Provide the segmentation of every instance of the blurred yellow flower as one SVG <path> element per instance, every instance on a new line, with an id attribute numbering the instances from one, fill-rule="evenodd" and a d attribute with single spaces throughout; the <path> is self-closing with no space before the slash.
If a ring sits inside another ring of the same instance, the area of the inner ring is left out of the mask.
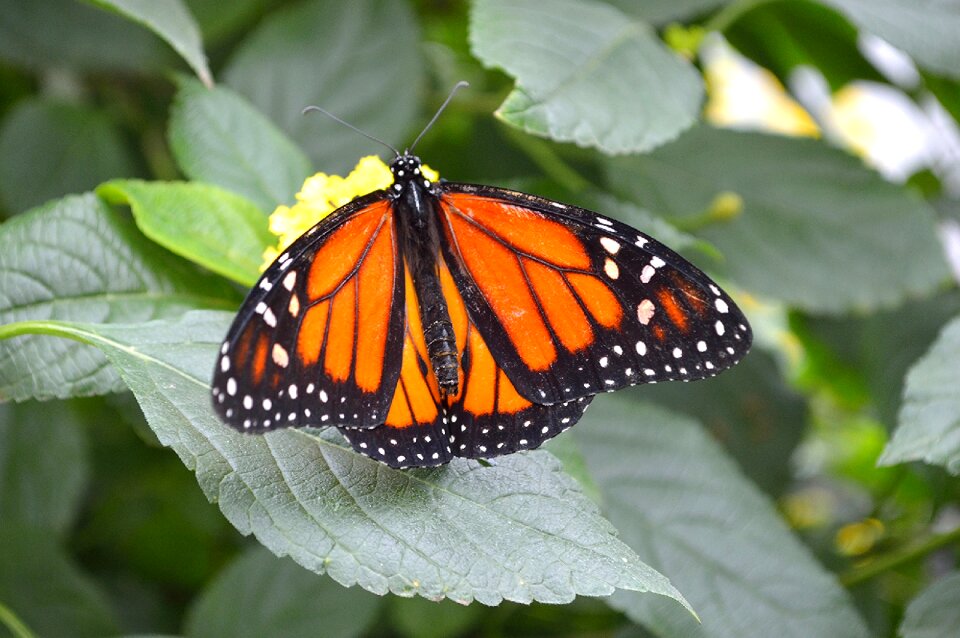
<path id="1" fill-rule="evenodd" d="M 380 189 L 388 188 L 393 181 L 389 167 L 378 156 L 365 156 L 359 160 L 356 166 L 346 177 L 318 173 L 306 179 L 296 197 L 296 203 L 292 206 L 279 205 L 269 217 L 269 229 L 278 239 L 277 244 L 264 249 L 261 271 L 266 269 L 287 247 L 308 230 L 331 213 L 356 198 Z M 422 165 L 423 176 L 434 182 L 438 181 L 439 175 L 428 166 Z"/>
<path id="2" fill-rule="evenodd" d="M 820 131 L 812 117 L 788 93 L 773 73 L 753 63 L 735 51 L 725 42 L 711 41 L 702 51 L 705 76 L 708 88 L 708 100 L 705 110 L 706 119 L 716 126 L 753 129 L 797 136 L 819 137 Z"/>

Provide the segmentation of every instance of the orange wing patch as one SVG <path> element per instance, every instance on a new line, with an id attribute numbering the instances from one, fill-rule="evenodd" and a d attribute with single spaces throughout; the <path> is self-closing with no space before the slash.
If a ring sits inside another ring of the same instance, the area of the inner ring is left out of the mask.
<path id="1" fill-rule="evenodd" d="M 445 233 L 454 255 L 495 316 L 522 366 L 535 373 L 549 371 L 565 353 L 574 354 L 584 351 L 597 341 L 596 326 L 606 329 L 618 329 L 623 317 L 621 305 L 608 284 L 592 270 L 591 258 L 579 237 L 562 224 L 532 209 L 476 195 L 453 193 L 440 198 L 446 219 Z M 486 341 L 496 340 L 496 334 L 484 334 Z"/>
<path id="2" fill-rule="evenodd" d="M 419 424 L 433 424 L 440 414 L 438 384 L 430 366 L 420 320 L 418 301 L 409 268 L 405 268 L 406 320 L 400 379 L 395 390 L 385 424 L 392 428 L 404 428 Z"/>
<path id="3" fill-rule="evenodd" d="M 555 347 L 548 328 L 539 311 L 537 303 L 529 286 L 517 255 L 508 248 L 460 215 L 449 215 L 453 234 L 457 237 L 461 257 L 482 290 L 493 311 L 524 359 L 531 368 L 537 370 L 547 369 L 556 359 Z"/>
<path id="4" fill-rule="evenodd" d="M 336 232 L 316 253 L 309 271 L 307 293 L 310 301 L 315 301 L 331 294 L 352 274 L 368 246 L 369 239 L 388 218 L 389 206 L 388 202 L 380 202 L 370 207 L 365 213 L 345 222 Z"/>
<path id="5" fill-rule="evenodd" d="M 474 195 L 450 194 L 443 198 L 453 205 L 458 212 L 470 218 L 473 222 L 499 237 L 511 246 L 513 250 L 564 268 L 585 269 L 590 267 L 590 258 L 577 236 L 561 224 L 550 220 L 533 210 Z"/>
<path id="6" fill-rule="evenodd" d="M 336 382 L 353 381 L 362 392 L 376 392 L 382 381 L 386 343 L 391 312 L 390 301 L 395 278 L 395 237 L 387 203 L 383 202 L 372 206 L 368 213 L 347 221 L 323 245 L 314 255 L 305 287 L 308 305 L 297 333 L 296 352 L 302 365 L 309 367 L 322 361 L 324 374 Z M 357 317 L 364 319 L 358 326 Z M 299 302 L 295 305 L 299 314 Z"/>

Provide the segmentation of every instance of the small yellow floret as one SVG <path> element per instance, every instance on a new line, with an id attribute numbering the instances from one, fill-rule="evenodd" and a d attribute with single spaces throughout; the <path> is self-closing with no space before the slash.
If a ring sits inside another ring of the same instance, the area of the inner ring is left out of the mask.
<path id="1" fill-rule="evenodd" d="M 337 209 L 356 198 L 389 186 L 394 181 L 389 168 L 378 156 L 367 156 L 360 159 L 354 169 L 345 177 L 318 173 L 306 179 L 296 197 L 296 203 L 292 206 L 279 205 L 269 217 L 269 229 L 278 239 L 276 246 L 267 247 L 263 252 L 261 270 L 265 270 L 288 246 L 321 220 Z M 435 182 L 440 178 L 435 171 L 424 165 L 421 170 L 427 179 Z"/>
<path id="2" fill-rule="evenodd" d="M 836 533 L 835 542 L 838 552 L 848 556 L 856 556 L 864 554 L 871 550 L 885 534 L 885 525 L 876 518 L 868 518 L 861 521 L 845 525 Z"/>

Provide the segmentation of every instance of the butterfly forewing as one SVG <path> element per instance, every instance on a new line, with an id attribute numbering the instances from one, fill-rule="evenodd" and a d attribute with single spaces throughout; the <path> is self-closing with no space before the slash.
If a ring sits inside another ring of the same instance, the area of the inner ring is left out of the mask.
<path id="1" fill-rule="evenodd" d="M 370 428 L 384 423 L 401 368 L 404 286 L 391 201 L 381 191 L 350 203 L 308 231 L 271 265 L 251 291 L 222 346 L 212 385 L 215 408 L 225 421 L 240 430 L 263 431 L 284 426 L 341 425 Z"/>
<path id="2" fill-rule="evenodd" d="M 484 186 L 446 184 L 440 198 L 445 236 L 444 253 L 469 312 L 494 357 L 523 396 L 540 404 L 560 403 L 641 383 L 703 379 L 735 364 L 748 351 L 752 337 L 748 323 L 730 297 L 692 264 L 646 235 L 590 211 L 515 192 Z"/>

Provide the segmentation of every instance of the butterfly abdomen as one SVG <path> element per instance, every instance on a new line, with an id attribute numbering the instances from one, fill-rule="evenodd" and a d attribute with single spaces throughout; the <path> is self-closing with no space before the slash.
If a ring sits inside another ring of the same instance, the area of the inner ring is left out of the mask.
<path id="1" fill-rule="evenodd" d="M 446 303 L 442 293 L 440 282 L 436 271 L 421 273 L 415 282 L 420 303 L 421 318 L 428 355 L 439 385 L 446 394 L 453 395 L 457 394 L 459 377 L 459 362 L 455 334 Z"/>

